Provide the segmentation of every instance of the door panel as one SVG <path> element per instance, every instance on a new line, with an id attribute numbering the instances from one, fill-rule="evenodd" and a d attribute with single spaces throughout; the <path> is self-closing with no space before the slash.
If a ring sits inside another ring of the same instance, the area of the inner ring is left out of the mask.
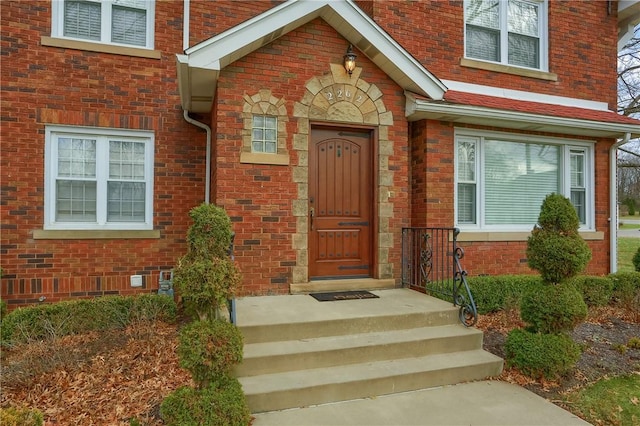
<path id="1" fill-rule="evenodd" d="M 372 206 L 371 131 L 348 129 L 314 129 L 312 131 L 309 162 L 309 188 L 310 236 L 309 240 L 310 266 L 309 274 L 312 279 L 362 277 L 371 277 Z"/>

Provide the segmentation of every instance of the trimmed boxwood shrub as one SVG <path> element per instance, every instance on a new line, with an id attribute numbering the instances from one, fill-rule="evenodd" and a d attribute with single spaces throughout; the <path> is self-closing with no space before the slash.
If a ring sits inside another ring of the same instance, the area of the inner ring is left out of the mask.
<path id="1" fill-rule="evenodd" d="M 555 379 L 568 373 L 573 369 L 579 358 L 581 353 L 580 347 L 566 334 L 533 333 L 522 329 L 514 329 L 508 334 L 505 344 L 505 351 L 508 367 L 515 367 L 523 373 L 534 378 L 540 378 Z"/>
<path id="2" fill-rule="evenodd" d="M 172 298 L 166 296 L 149 294 L 134 296 L 108 296 L 91 299 L 73 300 L 20 308 L 16 309 L 8 314 L 2 321 L 0 325 L 0 333 L 3 344 L 15 344 L 27 342 L 31 340 L 40 340 L 61 337 L 67 335 L 84 333 L 89 331 L 122 328 L 135 321 L 158 320 L 169 322 L 175 321 L 176 315 L 176 305 Z"/>
<path id="3" fill-rule="evenodd" d="M 578 274 L 584 269 L 591 258 L 591 252 L 587 244 L 578 233 L 579 221 L 576 211 L 569 199 L 559 194 L 549 194 L 543 201 L 537 224 L 534 228 L 528 240 L 526 252 L 529 266 L 534 269 L 539 271 L 544 281 L 550 283 L 560 283 Z"/>
<path id="4" fill-rule="evenodd" d="M 237 379 L 222 375 L 203 389 L 196 389 L 189 387 L 182 387 L 167 396 L 160 405 L 160 414 L 165 423 L 170 426 L 230 425 L 237 426 L 249 425 L 251 417 L 241 386 Z"/>
<path id="5" fill-rule="evenodd" d="M 567 282 L 562 284 L 546 284 L 532 291 L 527 292 L 523 297 L 521 303 L 521 319 L 529 325 L 530 331 L 544 333 L 557 333 L 563 331 L 570 331 L 587 317 L 587 307 L 581 295 L 571 283 Z"/>
<path id="6" fill-rule="evenodd" d="M 179 333 L 179 344 L 177 350 L 180 366 L 190 372 L 196 385 L 201 388 L 206 387 L 221 375 L 228 374 L 234 366 L 242 361 L 243 349 L 243 339 L 238 327 L 233 324 L 220 320 L 212 321 L 195 321 L 182 328 Z"/>
<path id="7" fill-rule="evenodd" d="M 610 277 L 590 276 L 579 276 L 573 278 L 571 281 L 572 283 L 582 295 L 587 306 L 605 306 L 609 303 L 613 293 L 614 284 Z"/>
<path id="8" fill-rule="evenodd" d="M 227 257 L 232 239 L 231 221 L 223 208 L 210 204 L 204 203 L 190 210 L 189 215 L 193 222 L 187 232 L 188 256 L 192 256 L 198 258 L 209 258 L 213 257 L 222 258 Z"/>
<path id="9" fill-rule="evenodd" d="M 502 275 L 498 276 L 467 277 L 467 279 L 477 306 L 478 312 L 482 314 L 504 310 L 511 307 L 515 307 L 519 306 L 522 295 L 526 292 L 542 286 L 542 281 L 540 277 L 535 275 Z"/>
<path id="10" fill-rule="evenodd" d="M 616 272 L 618 273 L 610 274 L 609 276 L 613 282 L 613 302 L 624 306 L 633 306 L 634 300 L 640 297 L 640 272 Z"/>

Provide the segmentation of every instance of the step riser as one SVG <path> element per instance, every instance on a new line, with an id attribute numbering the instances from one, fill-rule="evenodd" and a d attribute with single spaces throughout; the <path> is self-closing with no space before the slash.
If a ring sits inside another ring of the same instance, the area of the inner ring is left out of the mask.
<path id="1" fill-rule="evenodd" d="M 499 375 L 502 368 L 501 362 L 478 364 L 410 374 L 401 376 L 387 377 L 340 383 L 335 383 L 305 388 L 260 394 L 253 394 L 247 393 L 247 400 L 250 410 L 254 413 L 286 409 L 362 398 L 421 389 L 483 379 L 487 377 Z"/>
<path id="2" fill-rule="evenodd" d="M 458 323 L 458 309 L 453 308 L 440 311 L 388 316 L 378 316 L 325 321 L 280 324 L 264 326 L 241 326 L 240 329 L 243 335 L 245 344 L 306 339 L 333 336 L 339 336 L 377 331 L 388 331 L 405 329 L 411 327 L 416 327 L 450 325 Z M 324 302 L 328 303 L 341 303 L 339 302 Z"/>
<path id="3" fill-rule="evenodd" d="M 362 347 L 353 347 L 305 353 L 299 353 L 253 357 L 245 355 L 243 363 L 235 368 L 235 375 L 241 377 L 281 372 L 333 366 L 375 361 L 397 359 L 441 353 L 448 353 L 482 348 L 482 333 L 473 333 L 468 335 L 447 336 L 425 340 L 401 342 L 382 345 L 373 345 Z"/>

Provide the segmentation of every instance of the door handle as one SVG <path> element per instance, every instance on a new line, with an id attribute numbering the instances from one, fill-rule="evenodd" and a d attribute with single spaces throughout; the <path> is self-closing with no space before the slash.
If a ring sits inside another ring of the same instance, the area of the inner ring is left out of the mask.
<path id="1" fill-rule="evenodd" d="M 315 210 L 312 206 L 309 211 L 310 213 L 310 227 L 313 232 L 314 229 L 314 220 Z"/>

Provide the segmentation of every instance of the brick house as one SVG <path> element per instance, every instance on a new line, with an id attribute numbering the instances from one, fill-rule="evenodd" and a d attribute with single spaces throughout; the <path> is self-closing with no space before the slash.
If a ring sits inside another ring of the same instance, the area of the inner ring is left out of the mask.
<path id="1" fill-rule="evenodd" d="M 147 292 L 157 289 L 159 272 L 171 269 L 184 251 L 189 209 L 206 201 L 224 207 L 233 221 L 236 259 L 243 273 L 242 294 L 277 294 L 350 285 L 374 288 L 400 285 L 401 229 L 410 226 L 459 226 L 469 275 L 531 272 L 525 261 L 526 241 L 545 195 L 556 191 L 572 199 L 582 222 L 581 232 L 594 253 L 587 272 L 602 275 L 615 269 L 615 158 L 616 146 L 640 135 L 639 121 L 616 115 L 616 47 L 640 20 L 639 2 L 577 2 L 552 0 L 456 1 L 164 1 L 124 0 L 102 1 L 55 0 L 2 2 L 1 253 L 2 297 L 10 306 L 80 297 Z M 344 59 L 349 48 L 355 56 L 355 67 L 347 72 Z"/>

